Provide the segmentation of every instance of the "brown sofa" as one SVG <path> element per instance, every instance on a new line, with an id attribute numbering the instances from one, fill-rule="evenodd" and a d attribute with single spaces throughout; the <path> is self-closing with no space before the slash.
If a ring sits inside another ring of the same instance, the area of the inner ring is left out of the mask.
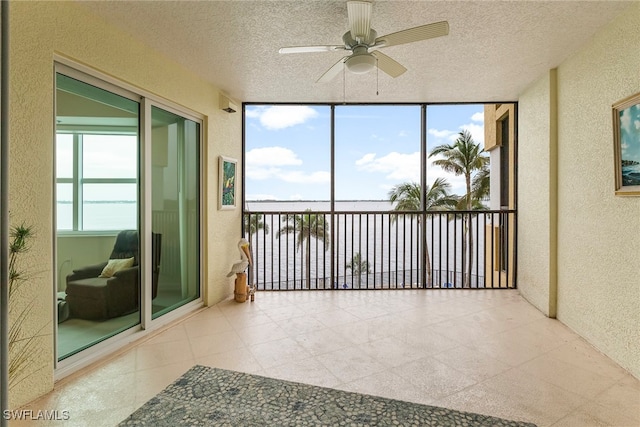
<path id="1" fill-rule="evenodd" d="M 121 260 L 133 258 L 133 265 L 116 271 L 112 277 L 100 277 L 108 262 L 88 266 L 75 270 L 67 276 L 66 299 L 70 317 L 94 320 L 114 318 L 137 311 L 140 303 L 139 239 L 137 230 L 124 230 L 117 235 L 113 250 L 109 258 L 111 260 Z M 152 233 L 152 298 L 157 297 L 161 243 L 161 234 Z"/>

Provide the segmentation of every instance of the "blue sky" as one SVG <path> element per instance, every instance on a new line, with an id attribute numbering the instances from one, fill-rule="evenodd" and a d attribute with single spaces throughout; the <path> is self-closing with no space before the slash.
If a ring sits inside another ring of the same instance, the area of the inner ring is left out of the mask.
<path id="1" fill-rule="evenodd" d="M 271 106 L 246 106 L 246 200 L 330 200 L 330 153 L 330 106 L 303 105 Z M 395 185 L 408 181 L 419 182 L 420 162 L 420 106 L 383 106 L 379 105 L 353 106 L 336 106 L 335 136 L 336 164 L 336 200 L 388 200 L 388 192 Z M 482 144 L 484 139 L 483 105 L 432 105 L 427 108 L 427 148 L 429 152 L 436 145 L 453 142 L 461 130 L 466 129 L 470 131 L 475 141 Z M 452 191 L 458 194 L 464 193 L 464 179 L 446 173 L 432 164 L 429 158 L 427 180 L 430 185 L 437 177 L 445 176 L 452 187 Z"/>

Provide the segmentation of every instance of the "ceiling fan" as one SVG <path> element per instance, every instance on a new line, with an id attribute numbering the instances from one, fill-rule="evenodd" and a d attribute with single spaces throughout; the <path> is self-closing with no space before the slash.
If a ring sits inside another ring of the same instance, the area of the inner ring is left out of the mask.
<path id="1" fill-rule="evenodd" d="M 411 28 L 378 37 L 376 31 L 371 28 L 372 2 L 367 1 L 347 1 L 347 7 L 350 30 L 343 35 L 343 45 L 305 46 L 284 47 L 278 50 L 280 54 L 341 51 L 351 51 L 351 54 L 342 58 L 324 73 L 316 82 L 329 82 L 342 71 L 344 67 L 351 72 L 358 74 L 367 73 L 377 66 L 381 70 L 390 76 L 395 78 L 404 73 L 407 69 L 395 60 L 378 50 L 386 47 L 414 42 L 447 35 L 449 31 L 448 21 L 442 21 Z"/>

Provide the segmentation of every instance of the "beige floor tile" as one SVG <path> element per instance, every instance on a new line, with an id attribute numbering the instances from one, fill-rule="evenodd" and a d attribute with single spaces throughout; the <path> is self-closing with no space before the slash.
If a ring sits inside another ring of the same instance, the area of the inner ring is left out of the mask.
<path id="1" fill-rule="evenodd" d="M 338 327 L 355 323 L 359 322 L 359 318 L 348 312 L 342 309 L 338 308 L 333 308 L 320 314 L 314 314 L 313 317 L 318 320 L 324 325 L 328 327 Z"/>
<path id="2" fill-rule="evenodd" d="M 340 382 L 317 358 L 311 358 L 276 366 L 271 367 L 264 370 L 264 375 L 269 377 L 319 386 L 324 387 L 336 387 Z"/>
<path id="3" fill-rule="evenodd" d="M 190 338 L 190 345 L 194 358 L 201 358 L 213 354 L 226 352 L 228 351 L 245 347 L 244 343 L 236 331 L 231 331 L 229 332 L 224 332 L 213 335 L 202 336 L 194 338 Z"/>
<path id="4" fill-rule="evenodd" d="M 475 350 L 463 346 L 460 346 L 435 354 L 434 358 L 464 375 L 472 381 L 479 382 L 497 375 L 511 368 L 509 365 L 499 360 Z"/>
<path id="5" fill-rule="evenodd" d="M 358 347 L 351 346 L 321 355 L 316 357 L 341 383 L 350 382 L 366 376 L 384 371 L 389 368 L 379 361 L 372 357 L 363 353 Z"/>
<path id="6" fill-rule="evenodd" d="M 584 369 L 573 366 L 563 361 L 554 358 L 548 355 L 544 355 L 525 363 L 517 368 L 522 372 L 555 385 L 578 395 L 591 399 L 611 387 L 617 381 L 609 377 L 605 377 Z"/>
<path id="7" fill-rule="evenodd" d="M 619 427 L 638 427 L 640 424 L 637 419 L 628 416 L 627 414 L 621 413 L 610 407 L 605 406 L 595 402 L 591 402 L 572 412 L 568 415 L 552 425 L 555 427 L 580 427 L 589 426 L 608 427 L 612 426 Z"/>
<path id="8" fill-rule="evenodd" d="M 520 402 L 486 387 L 485 385 L 479 384 L 459 392 L 442 398 L 435 401 L 434 405 L 462 411 L 466 411 L 486 415 L 494 416 L 512 420 L 536 423 L 538 427 L 543 427 L 549 424 L 540 424 L 540 418 L 537 413 L 531 414 L 527 405 Z"/>
<path id="9" fill-rule="evenodd" d="M 342 390 L 378 396 L 393 399 L 406 401 L 423 404 L 431 404 L 434 400 L 417 386 L 410 383 L 403 377 L 389 371 L 384 371 L 379 373 L 367 376 L 348 383 L 342 384 L 337 387 Z"/>
<path id="10" fill-rule="evenodd" d="M 581 338 L 579 338 L 555 349 L 548 354 L 553 357 L 568 363 L 574 366 L 588 370 L 597 374 L 615 379 L 620 379 L 627 375 L 626 371 L 610 359 L 602 354 Z"/>
<path id="11" fill-rule="evenodd" d="M 479 384 L 481 389 L 494 394 L 493 398 L 503 400 L 514 407 L 527 418 L 538 424 L 547 425 L 553 424 L 587 402 L 587 399 L 529 374 L 516 367 L 510 370 L 486 380 Z"/>
<path id="12" fill-rule="evenodd" d="M 344 325 L 334 326 L 333 330 L 337 332 L 354 344 L 359 344 L 376 340 L 391 336 L 397 331 L 392 327 L 381 325 L 375 325 L 371 322 L 360 320 L 355 323 L 351 323 Z"/>
<path id="13" fill-rule="evenodd" d="M 423 356 L 435 354 L 460 346 L 458 342 L 444 335 L 441 328 L 426 328 L 419 326 L 414 326 L 398 330 L 393 336 L 400 341 L 399 345 L 408 347 L 412 349 Z"/>
<path id="14" fill-rule="evenodd" d="M 183 323 L 183 326 L 189 338 L 193 338 L 233 331 L 234 329 L 230 322 L 224 317 L 220 317 L 200 316 L 196 315 Z"/>
<path id="15" fill-rule="evenodd" d="M 135 389 L 135 402 L 140 405 L 153 397 L 169 385 L 186 372 L 190 368 L 195 365 L 194 361 L 186 360 L 188 361 L 181 361 L 160 367 L 139 371 L 135 375 L 135 380 L 129 383 L 129 387 Z"/>
<path id="16" fill-rule="evenodd" d="M 352 346 L 353 342 L 334 330 L 329 328 L 326 328 L 302 334 L 297 335 L 293 338 L 297 342 L 311 354 L 315 356 L 335 351 L 347 347 Z"/>
<path id="17" fill-rule="evenodd" d="M 186 360 L 192 360 L 193 356 L 188 338 L 181 341 L 160 343 L 156 344 L 144 344 L 134 349 L 136 356 L 136 369 L 137 371 L 155 368 Z"/>
<path id="18" fill-rule="evenodd" d="M 520 338 L 522 331 L 519 327 L 514 329 L 486 337 L 480 341 L 476 340 L 468 344 L 470 347 L 501 361 L 511 366 L 517 366 L 544 354 L 547 350 L 536 346 L 532 343 Z"/>
<path id="19" fill-rule="evenodd" d="M 463 374 L 452 369 L 448 366 L 434 358 L 430 357 L 426 357 L 416 361 L 410 362 L 394 368 L 390 371 L 400 376 L 419 390 L 420 394 L 434 400 L 439 399 L 443 397 L 460 391 L 477 383 Z"/>
<path id="20" fill-rule="evenodd" d="M 217 367 L 404 400 L 441 406 L 511 419 L 533 422 L 540 426 L 640 426 L 640 382 L 557 320 L 548 319 L 519 296 L 518 291 L 434 290 L 378 291 L 355 292 L 258 292 L 255 302 L 240 304 L 230 298 L 213 307 L 201 311 L 136 345 L 57 382 L 52 392 L 27 406 L 32 409 L 69 410 L 72 419 L 65 422 L 11 422 L 10 426 L 113 426 L 176 379 L 195 364 Z"/>
<path id="21" fill-rule="evenodd" d="M 326 328 L 326 326 L 318 319 L 311 316 L 302 316 L 300 317 L 295 317 L 276 321 L 276 323 L 288 336 L 293 337 L 299 335 Z"/>
<path id="22" fill-rule="evenodd" d="M 308 352 L 292 338 L 283 338 L 283 339 L 252 345 L 248 347 L 249 350 L 261 366 L 265 369 L 294 362 L 311 357 L 311 354 Z"/>
<path id="23" fill-rule="evenodd" d="M 230 370 L 255 374 L 263 374 L 264 370 L 255 357 L 249 352 L 247 348 L 239 348 L 222 353 L 213 354 L 195 359 L 196 364 Z"/>
<path id="24" fill-rule="evenodd" d="M 270 319 L 263 323 L 245 324 L 243 328 L 236 329 L 238 335 L 245 345 L 251 345 L 282 339 L 288 337 L 288 334 L 275 322 Z"/>
<path id="25" fill-rule="evenodd" d="M 635 420 L 637 425 L 640 426 L 640 381 L 627 373 L 621 380 L 600 394 L 594 399 L 597 403 L 613 410 L 614 412 L 622 414 Z"/>
<path id="26" fill-rule="evenodd" d="M 389 367 L 394 367 L 403 365 L 421 358 L 423 356 L 421 351 L 419 351 L 417 346 L 412 346 L 408 345 L 402 340 L 394 336 L 380 339 L 381 340 L 371 341 L 357 345 L 356 349 Z"/>

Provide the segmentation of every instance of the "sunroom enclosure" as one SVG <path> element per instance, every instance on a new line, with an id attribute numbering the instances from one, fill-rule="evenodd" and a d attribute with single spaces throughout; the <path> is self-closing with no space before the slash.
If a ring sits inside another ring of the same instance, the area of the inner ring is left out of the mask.
<path id="1" fill-rule="evenodd" d="M 249 281 L 260 290 L 327 289 L 515 288 L 516 265 L 515 148 L 515 104 L 423 105 L 245 105 L 243 180 L 243 236 L 252 246 L 253 264 L 249 269 Z"/>

